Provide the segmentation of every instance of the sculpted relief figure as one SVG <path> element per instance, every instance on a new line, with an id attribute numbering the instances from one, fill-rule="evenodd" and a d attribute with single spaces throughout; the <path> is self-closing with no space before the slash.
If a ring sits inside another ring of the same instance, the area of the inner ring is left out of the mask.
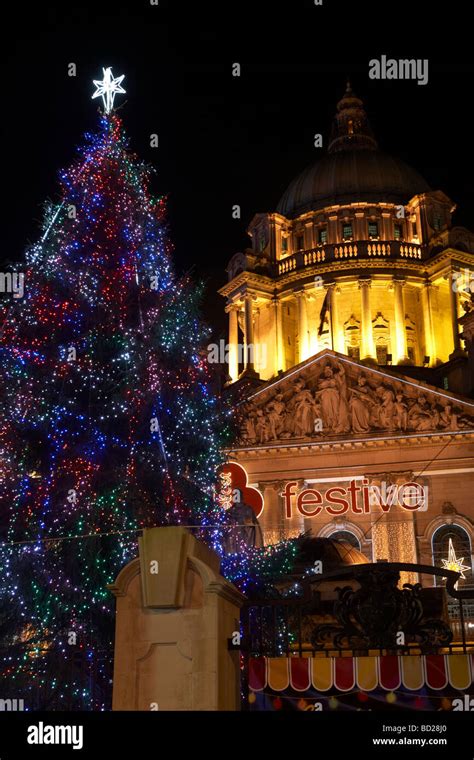
<path id="1" fill-rule="evenodd" d="M 422 393 L 410 408 L 408 411 L 408 429 L 416 431 L 427 431 L 433 429 L 433 422 L 432 413 L 429 407 L 428 407 L 426 398 Z"/>
<path id="2" fill-rule="evenodd" d="M 406 430 L 408 423 L 408 412 L 407 414 L 408 407 L 404 400 L 403 393 L 399 392 L 396 395 L 396 401 L 394 405 L 394 418 L 395 426 L 397 430 Z"/>
<path id="3" fill-rule="evenodd" d="M 359 434 L 368 432 L 370 429 L 370 423 L 371 409 L 375 404 L 373 393 L 367 383 L 366 375 L 362 373 L 357 377 L 357 387 L 351 388 L 350 391 L 351 395 L 349 403 L 351 414 L 352 431 Z"/>
<path id="4" fill-rule="evenodd" d="M 315 377 L 304 379 L 300 377 L 292 384 L 280 385 L 277 393 L 272 397 L 268 397 L 257 407 L 249 403 L 243 413 L 241 428 L 241 442 L 248 444 L 264 445 L 270 441 L 341 435 L 351 432 L 356 435 L 385 431 L 418 432 L 442 430 L 448 431 L 474 427 L 474 418 L 450 403 L 424 393 L 414 396 L 412 387 L 400 389 L 397 383 L 392 386 L 388 378 L 381 383 L 375 377 L 370 383 L 367 374 L 361 370 L 349 388 L 343 362 L 333 361 L 327 363 Z"/>
<path id="5" fill-rule="evenodd" d="M 315 401 L 310 391 L 305 388 L 305 382 L 301 379 L 295 383 L 294 408 L 295 413 L 293 430 L 296 436 L 308 436 L 312 434 L 314 430 L 315 410 Z"/>
<path id="6" fill-rule="evenodd" d="M 336 364 L 337 373 L 335 373 L 332 367 L 327 363 L 318 382 L 316 396 L 320 406 L 323 423 L 323 429 L 337 434 L 350 431 L 349 410 L 345 372 L 342 363 L 338 362 Z"/>
<path id="7" fill-rule="evenodd" d="M 266 405 L 266 409 L 270 436 L 273 440 L 277 440 L 284 428 L 285 414 L 285 404 L 283 401 L 283 393 L 277 393 L 273 400 Z"/>
<path id="8" fill-rule="evenodd" d="M 394 418 L 395 412 L 395 397 L 393 391 L 389 388 L 383 385 L 379 385 L 376 389 L 375 393 L 378 404 L 373 406 L 372 411 L 373 411 L 372 420 L 374 426 L 378 428 L 389 430 L 393 430 L 395 422 Z"/>

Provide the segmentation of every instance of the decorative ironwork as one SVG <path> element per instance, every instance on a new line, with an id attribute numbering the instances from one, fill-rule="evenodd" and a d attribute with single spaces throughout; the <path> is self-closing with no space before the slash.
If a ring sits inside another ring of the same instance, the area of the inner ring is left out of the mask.
<path id="1" fill-rule="evenodd" d="M 372 649 L 392 649 L 412 643 L 418 644 L 422 649 L 443 647 L 451 643 L 453 635 L 447 623 L 440 619 L 426 619 L 421 594 L 422 588 L 421 584 L 404 584 L 403 590 L 398 588 L 400 577 L 399 571 L 388 565 L 371 565 L 368 571 L 358 574 L 357 580 L 361 587 L 355 590 L 352 586 L 337 587 L 338 598 L 334 605 L 334 615 L 338 623 L 320 625 L 314 628 L 311 640 L 315 649 L 322 649 L 329 645 L 335 648 Z"/>

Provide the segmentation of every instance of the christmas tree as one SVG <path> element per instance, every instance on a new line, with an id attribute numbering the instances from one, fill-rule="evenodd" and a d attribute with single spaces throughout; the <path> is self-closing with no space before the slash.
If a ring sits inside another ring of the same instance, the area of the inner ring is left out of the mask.
<path id="1" fill-rule="evenodd" d="M 198 316 L 202 289 L 174 274 L 165 220 L 165 199 L 150 195 L 151 170 L 129 151 L 121 120 L 113 108 L 114 94 L 124 90 L 108 68 L 96 91 L 105 103 L 97 133 L 87 135 L 74 165 L 61 173 L 61 201 L 47 207 L 42 238 L 26 252 L 24 298 L 12 302 L 4 314 L 0 340 L 0 397 L 2 420 L 0 447 L 1 548 L 0 617 L 3 693 L 24 699 L 26 708 L 105 709 L 110 706 L 110 664 L 113 652 L 113 598 L 107 588 L 123 565 L 136 556 L 138 531 L 145 526 L 179 524 L 202 527 L 196 534 L 219 549 L 221 512 L 211 490 L 228 417 L 216 397 L 203 349 L 208 335 Z"/>

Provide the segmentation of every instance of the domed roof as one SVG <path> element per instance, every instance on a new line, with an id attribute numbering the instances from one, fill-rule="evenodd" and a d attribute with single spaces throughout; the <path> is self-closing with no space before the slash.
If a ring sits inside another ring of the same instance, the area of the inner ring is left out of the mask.
<path id="1" fill-rule="evenodd" d="M 358 564 L 365 564 L 369 562 L 363 553 L 347 541 L 329 537 L 320 537 L 304 536 L 300 541 L 294 567 L 295 572 L 305 572 L 318 560 L 322 561 L 326 572 L 338 569 L 349 565 Z"/>
<path id="2" fill-rule="evenodd" d="M 327 155 L 307 168 L 291 182 L 277 206 L 277 212 L 289 218 L 326 206 L 360 201 L 371 202 L 385 202 L 405 204 L 414 195 L 430 191 L 430 187 L 420 174 L 402 161 L 380 151 L 374 138 L 361 100 L 355 96 L 348 84 L 345 95 L 338 104 Z"/>

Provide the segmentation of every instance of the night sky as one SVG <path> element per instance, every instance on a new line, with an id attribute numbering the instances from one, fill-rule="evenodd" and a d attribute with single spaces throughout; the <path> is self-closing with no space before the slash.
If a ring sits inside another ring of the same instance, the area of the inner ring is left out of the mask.
<path id="1" fill-rule="evenodd" d="M 474 229 L 473 103 L 474 68 L 470 22 L 463 18 L 465 3 L 388 3 L 323 1 L 323 7 L 315 7 L 313 0 L 273 3 L 160 1 L 157 8 L 147 0 L 119 2 L 19 4 L 5 32 L 1 55 L 2 81 L 3 259 L 21 263 L 26 243 L 37 239 L 43 200 L 57 198 L 57 170 L 70 163 L 85 131 L 96 127 L 98 100 L 91 101 L 93 78 L 101 78 L 101 66 L 113 66 L 114 75 L 125 74 L 126 96 L 116 98 L 134 151 L 158 170 L 152 188 L 158 194 L 168 194 L 170 233 L 175 245 L 175 264 L 179 273 L 192 267 L 193 277 L 206 279 L 208 289 L 203 312 L 218 334 L 224 327 L 223 300 L 215 291 L 226 280 L 225 265 L 232 254 L 249 244 L 245 229 L 254 213 L 273 210 L 290 180 L 322 153 L 313 147 L 313 134 L 320 132 L 327 137 L 337 101 L 342 95 L 349 75 L 355 92 L 363 98 L 380 147 L 412 164 L 435 189 L 443 189 L 459 206 L 454 222 Z M 396 58 L 429 58 L 429 84 L 421 87 L 412 81 L 373 81 L 368 78 L 368 61 L 383 54 Z M 232 62 L 242 63 L 242 77 L 234 78 L 231 74 Z M 242 220 L 232 220 L 232 204 L 241 204 Z M 149 147 L 150 133 L 159 133 L 159 149 Z M 77 78 L 66 75 L 71 61 L 77 65 Z"/>

